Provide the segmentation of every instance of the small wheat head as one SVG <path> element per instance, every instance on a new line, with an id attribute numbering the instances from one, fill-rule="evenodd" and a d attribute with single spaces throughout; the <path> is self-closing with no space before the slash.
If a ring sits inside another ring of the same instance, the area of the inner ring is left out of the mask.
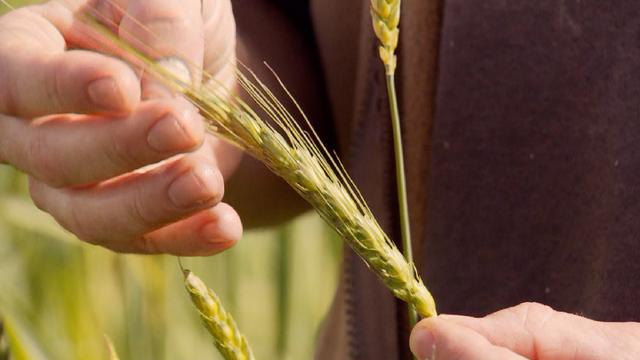
<path id="1" fill-rule="evenodd" d="M 205 327 L 214 339 L 215 345 L 226 360 L 254 360 L 254 357 L 246 339 L 240 332 L 231 314 L 224 309 L 219 299 L 213 291 L 207 287 L 201 279 L 188 270 L 184 270 L 185 282 L 185 286 L 194 304 L 198 310 Z"/>
<path id="2" fill-rule="evenodd" d="M 373 28 L 380 43 L 379 48 L 379 55 L 385 67 L 387 75 L 394 75 L 397 64 L 397 59 L 395 53 L 399 39 L 399 28 L 401 4 L 401 0 L 371 0 L 371 13 Z"/>

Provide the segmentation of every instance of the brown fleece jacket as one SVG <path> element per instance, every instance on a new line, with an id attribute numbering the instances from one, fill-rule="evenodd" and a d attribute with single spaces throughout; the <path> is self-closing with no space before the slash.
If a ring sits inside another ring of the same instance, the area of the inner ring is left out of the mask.
<path id="1" fill-rule="evenodd" d="M 605 321 L 640 321 L 640 169 L 640 27 L 640 2 L 631 0 L 404 0 L 399 57 L 401 105 L 406 146 L 413 234 L 419 270 L 436 298 L 441 312 L 480 316 L 525 301 L 537 301 L 562 310 Z M 397 239 L 397 226 L 391 139 L 383 75 L 369 21 L 368 1 L 310 0 L 314 36 L 325 77 L 339 149 L 352 174 L 382 224 Z M 341 286 L 319 343 L 318 359 L 409 359 L 405 307 L 390 296 L 356 256 L 347 251 Z"/>

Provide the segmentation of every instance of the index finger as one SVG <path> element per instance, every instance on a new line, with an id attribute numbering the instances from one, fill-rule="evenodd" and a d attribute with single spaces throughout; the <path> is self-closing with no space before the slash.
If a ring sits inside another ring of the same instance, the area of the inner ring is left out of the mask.
<path id="1" fill-rule="evenodd" d="M 140 97 L 139 83 L 134 73 L 125 63 L 104 55 L 88 52 L 72 52 L 66 51 L 69 45 L 61 24 L 73 18 L 73 12 L 53 1 L 42 5 L 19 9 L 2 17 L 0 23 L 0 94 L 0 113 L 24 117 L 33 117 L 57 113 L 126 112 L 136 107 Z"/>

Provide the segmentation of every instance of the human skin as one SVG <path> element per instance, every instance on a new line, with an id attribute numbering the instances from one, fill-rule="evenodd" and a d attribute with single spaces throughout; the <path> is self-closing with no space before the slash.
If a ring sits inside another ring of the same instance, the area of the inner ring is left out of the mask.
<path id="1" fill-rule="evenodd" d="M 235 210 L 221 201 L 224 191 L 224 181 L 235 172 L 241 159 L 239 151 L 205 133 L 201 119 L 193 107 L 116 58 L 76 48 L 93 48 L 73 20 L 72 11 L 86 5 L 83 1 L 52 2 L 11 12 L 0 20 L 0 161 L 13 165 L 29 174 L 31 195 L 35 203 L 81 239 L 119 252 L 168 253 L 179 255 L 210 255 L 230 247 L 242 235 L 242 225 Z M 412 332 L 411 348 L 419 359 L 640 359 L 640 331 L 638 323 L 603 323 L 560 312 L 538 304 L 523 304 L 480 319 L 446 315 L 421 321 Z M 198 70 L 201 66 L 231 87 L 227 64 L 232 63 L 235 52 L 235 27 L 228 0 L 206 1 L 203 14 L 199 1 L 143 0 L 118 0 L 92 3 L 120 35 L 127 40 L 141 41 L 154 50 L 148 54 L 157 59 L 179 57 L 188 65 L 188 78 L 196 84 L 200 79 Z M 251 178 L 256 184 L 268 183 L 272 193 L 280 194 L 282 183 L 264 180 L 254 172 L 265 170 L 247 168 L 241 178 Z M 123 12 L 130 14 L 136 19 L 122 17 Z"/>
<path id="2" fill-rule="evenodd" d="M 148 253 L 169 253 L 177 255 L 209 255 L 230 247 L 242 235 L 242 224 L 234 209 L 221 201 L 224 193 L 224 178 L 232 173 L 240 160 L 240 151 L 206 133 L 200 116 L 192 105 L 169 92 L 116 57 L 84 49 L 96 47 L 72 13 L 88 6 L 95 7 L 106 25 L 110 25 L 124 40 L 139 39 L 154 50 L 148 54 L 157 59 L 178 57 L 190 68 L 184 75 L 195 83 L 200 81 L 199 69 L 203 66 L 219 80 L 232 87 L 231 65 L 235 56 L 235 27 L 229 1 L 216 1 L 202 11 L 200 0 L 177 1 L 163 0 L 108 0 L 87 4 L 83 1 L 54 1 L 13 11 L 0 18 L 0 101 L 0 160 L 21 169 L 29 175 L 30 193 L 36 205 L 53 216 L 60 224 L 83 240 L 121 252 Z"/>
<path id="3" fill-rule="evenodd" d="M 281 180 L 256 161 L 204 131 L 201 118 L 188 103 L 147 78 L 142 71 L 101 53 L 110 53 L 110 49 L 100 48 L 86 33 L 90 30 L 73 21 L 72 13 L 89 8 L 105 25 L 164 65 L 167 59 L 182 59 L 194 84 L 200 81 L 201 68 L 232 89 L 236 44 L 243 61 L 264 77 L 271 75 L 261 61 L 279 65 L 280 74 L 312 119 L 326 119 L 325 103 L 318 100 L 323 90 L 320 72 L 303 38 L 271 2 L 264 0 L 254 0 L 236 8 L 247 25 L 236 40 L 235 23 L 230 0 L 204 0 L 202 10 L 199 1 L 153 0 L 57 0 L 11 12 L 0 18 L 0 128 L 0 162 L 11 164 L 29 174 L 33 202 L 82 240 L 120 252 L 149 253 L 167 253 L 181 256 L 214 254 L 233 245 L 242 234 L 242 222 L 250 227 L 270 225 L 290 218 L 307 209 L 308 205 Z M 170 184 L 181 174 L 186 175 L 190 172 L 203 173 L 206 179 L 192 178 L 197 184 L 181 187 L 187 189 L 186 197 L 195 196 L 192 206 L 176 206 L 168 195 Z M 100 104 L 92 103 L 87 87 L 92 80 L 111 76 L 115 82 L 112 94 L 99 93 Z M 150 128 L 168 113 L 176 119 L 164 122 L 164 138 L 150 137 Z M 275 43 L 265 41 L 264 27 L 280 40 Z M 308 69 L 306 78 L 284 71 L 290 68 L 301 70 Z M 150 141 L 163 144 L 164 149 L 151 148 Z M 164 161 L 161 166 L 149 172 L 149 165 Z M 68 112 L 92 116 L 68 116 Z M 219 202 L 223 194 L 229 201 Z"/>
<path id="4" fill-rule="evenodd" d="M 410 343 L 412 351 L 419 360 L 463 360 L 487 359 L 500 360 L 532 359 L 543 360 L 576 360 L 617 359 L 628 360 L 640 358 L 640 324 L 632 322 L 620 323 L 595 321 L 579 316 L 558 311 L 537 303 L 524 303 L 517 306 L 499 311 L 482 318 L 477 318 L 453 315 L 441 315 L 435 318 L 426 319 L 417 324 L 411 335 Z"/>

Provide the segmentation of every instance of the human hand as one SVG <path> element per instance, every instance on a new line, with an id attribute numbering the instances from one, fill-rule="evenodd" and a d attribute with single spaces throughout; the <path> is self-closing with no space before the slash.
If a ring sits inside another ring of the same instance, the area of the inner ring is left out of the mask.
<path id="1" fill-rule="evenodd" d="M 598 322 L 574 315 L 556 311 L 549 307 L 535 303 L 525 303 L 514 307 L 499 311 L 482 318 L 448 315 L 441 315 L 435 318 L 426 319 L 417 324 L 412 333 L 410 342 L 412 351 L 420 360 L 481 359 L 504 360 L 521 359 L 556 360 L 640 359 L 640 323 L 616 323 Z"/>
<path id="2" fill-rule="evenodd" d="M 235 59 L 235 28 L 229 0 L 208 0 L 202 10 L 200 0 L 107 0 L 90 2 L 65 0 L 19 9 L 0 18 L 0 161 L 13 165 L 29 174 L 31 195 L 37 206 L 48 212 L 62 225 L 83 240 L 121 252 L 168 253 L 179 255 L 208 255 L 228 248 L 241 236 L 242 228 L 238 215 L 230 206 L 220 202 L 224 191 L 224 177 L 232 172 L 239 159 L 239 151 L 206 134 L 200 117 L 193 106 L 159 86 L 140 69 L 134 69 L 113 56 L 83 49 L 106 51 L 86 37 L 86 30 L 73 14 L 89 7 L 100 15 L 99 19 L 134 45 L 145 44 L 143 51 L 163 62 L 170 58 L 175 71 L 180 72 L 196 84 L 200 81 L 202 65 L 218 80 L 230 86 L 233 79 L 230 65 Z"/>

